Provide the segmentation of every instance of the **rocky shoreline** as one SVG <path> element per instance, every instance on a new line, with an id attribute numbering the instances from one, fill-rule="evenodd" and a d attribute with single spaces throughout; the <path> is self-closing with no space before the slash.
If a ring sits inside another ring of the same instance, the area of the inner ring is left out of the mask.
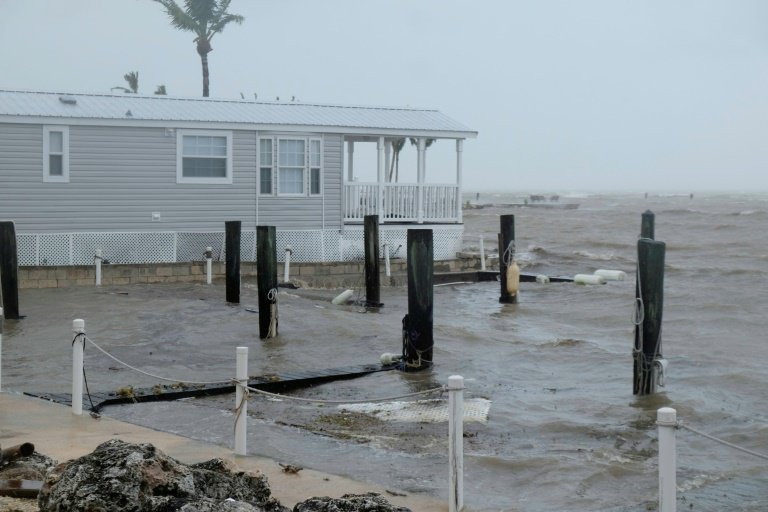
<path id="1" fill-rule="evenodd" d="M 150 443 L 137 444 L 112 439 L 99 445 L 92 453 L 61 464 L 43 455 L 36 453 L 0 463 L 0 480 L 22 479 L 32 481 L 43 481 L 37 500 L 0 496 L 0 512 L 50 512 L 68 510 L 82 510 L 120 512 L 349 512 L 357 511 L 376 512 L 410 512 L 408 508 L 394 506 L 377 493 L 357 494 L 346 494 L 339 498 L 313 497 L 297 504 L 291 509 L 282 505 L 272 494 L 266 475 L 235 470 L 229 462 L 219 458 L 192 464 L 185 464 L 167 455 Z"/>

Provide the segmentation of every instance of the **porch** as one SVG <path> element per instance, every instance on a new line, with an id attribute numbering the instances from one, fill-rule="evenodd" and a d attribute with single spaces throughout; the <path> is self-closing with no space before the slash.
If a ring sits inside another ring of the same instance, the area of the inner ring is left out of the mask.
<path id="1" fill-rule="evenodd" d="M 462 224 L 461 206 L 463 138 L 451 138 L 456 144 L 455 163 L 455 183 L 427 183 L 426 157 L 427 148 L 441 137 L 353 136 L 347 135 L 344 139 L 347 145 L 346 174 L 343 185 L 342 216 L 345 224 L 361 223 L 366 215 L 379 215 L 379 223 Z M 355 144 L 365 142 L 376 144 L 376 181 L 359 181 L 355 176 Z M 416 183 L 398 183 L 400 152 L 408 138 L 417 149 Z"/>

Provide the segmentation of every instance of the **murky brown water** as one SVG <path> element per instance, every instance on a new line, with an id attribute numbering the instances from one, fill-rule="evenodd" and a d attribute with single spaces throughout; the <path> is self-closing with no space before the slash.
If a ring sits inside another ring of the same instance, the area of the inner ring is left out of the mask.
<path id="1" fill-rule="evenodd" d="M 525 271 L 565 276 L 607 267 L 634 274 L 635 246 L 642 211 L 650 207 L 656 214 L 656 238 L 667 243 L 663 351 L 671 363 L 666 391 L 653 397 L 633 398 L 631 381 L 632 311 L 635 279 L 595 287 L 523 284 L 518 305 L 499 305 L 496 282 L 435 288 L 435 368 L 414 375 L 387 371 L 359 379 L 322 385 L 295 393 L 306 397 L 354 399 L 399 394 L 443 384 L 451 374 L 462 374 L 467 380 L 468 395 L 492 400 L 488 424 L 468 423 L 465 444 L 465 499 L 471 510 L 646 510 L 657 494 L 655 410 L 669 404 L 686 423 L 753 450 L 768 451 L 768 386 L 765 307 L 768 303 L 768 236 L 763 228 L 768 217 L 768 197 L 742 195 L 686 197 L 595 196 L 567 199 L 581 204 L 579 210 L 487 209 L 465 211 L 465 246 L 477 245 L 479 233 L 485 235 L 486 247 L 494 246 L 499 213 L 515 213 L 518 252 Z M 148 371 L 176 379 L 215 380 L 233 375 L 235 346 L 248 345 L 250 374 L 375 363 L 382 352 L 400 352 L 400 322 L 407 309 L 406 289 L 382 289 L 384 306 L 379 313 L 364 313 L 361 308 L 331 306 L 333 291 L 301 290 L 280 294 L 280 337 L 269 341 L 258 340 L 257 315 L 246 310 L 257 303 L 255 287 L 246 283 L 239 308 L 225 305 L 222 285 L 141 286 L 21 291 L 22 322 L 6 322 L 2 372 L 4 390 L 69 390 L 71 320 L 84 317 L 89 337 L 116 356 Z M 249 451 L 292 463 L 377 482 L 398 488 L 447 496 L 446 428 L 445 424 L 398 424 L 341 414 L 336 408 L 256 398 L 250 401 Z M 678 433 L 680 508 L 695 510 L 768 510 L 768 470 L 763 462 L 683 431 Z M 106 415 L 223 444 L 232 443 L 232 397 L 108 408 Z M 111 390 L 124 385 L 151 386 L 157 381 L 126 370 L 87 346 L 86 367 L 90 389 Z M 508 203 L 513 197 L 483 195 L 480 202 Z"/>

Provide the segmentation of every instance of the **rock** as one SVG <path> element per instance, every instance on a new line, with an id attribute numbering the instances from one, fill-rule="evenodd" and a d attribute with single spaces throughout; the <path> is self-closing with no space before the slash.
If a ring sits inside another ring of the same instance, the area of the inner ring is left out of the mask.
<path id="1" fill-rule="evenodd" d="M 150 444 L 133 444 L 114 439 L 98 446 L 91 454 L 55 467 L 45 478 L 38 500 L 41 512 L 60 512 L 82 510 L 93 512 L 205 512 L 217 510 L 251 512 L 289 512 L 273 498 L 265 476 L 233 471 L 225 461 L 218 459 L 188 466 L 168 456 Z"/>
<path id="2" fill-rule="evenodd" d="M 340 498 L 318 497 L 311 498 L 295 506 L 292 512 L 412 512 L 407 508 L 394 506 L 375 492 L 361 495 L 347 494 Z"/>
<path id="3" fill-rule="evenodd" d="M 0 479 L 14 479 L 37 480 L 43 480 L 48 470 L 54 467 L 58 462 L 44 455 L 35 452 L 25 457 L 20 457 L 13 460 L 0 463 Z"/>

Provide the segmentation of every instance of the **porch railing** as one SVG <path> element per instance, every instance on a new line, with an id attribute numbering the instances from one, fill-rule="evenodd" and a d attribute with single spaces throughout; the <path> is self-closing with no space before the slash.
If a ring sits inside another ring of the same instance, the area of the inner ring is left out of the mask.
<path id="1" fill-rule="evenodd" d="M 344 186 L 344 221 L 363 221 L 364 216 L 378 214 L 383 222 L 439 222 L 456 223 L 460 222 L 460 201 L 458 184 L 427 184 L 375 183 L 347 182 Z M 379 201 L 379 187 L 381 187 L 381 198 Z M 421 211 L 419 207 L 419 197 L 421 196 Z"/>

